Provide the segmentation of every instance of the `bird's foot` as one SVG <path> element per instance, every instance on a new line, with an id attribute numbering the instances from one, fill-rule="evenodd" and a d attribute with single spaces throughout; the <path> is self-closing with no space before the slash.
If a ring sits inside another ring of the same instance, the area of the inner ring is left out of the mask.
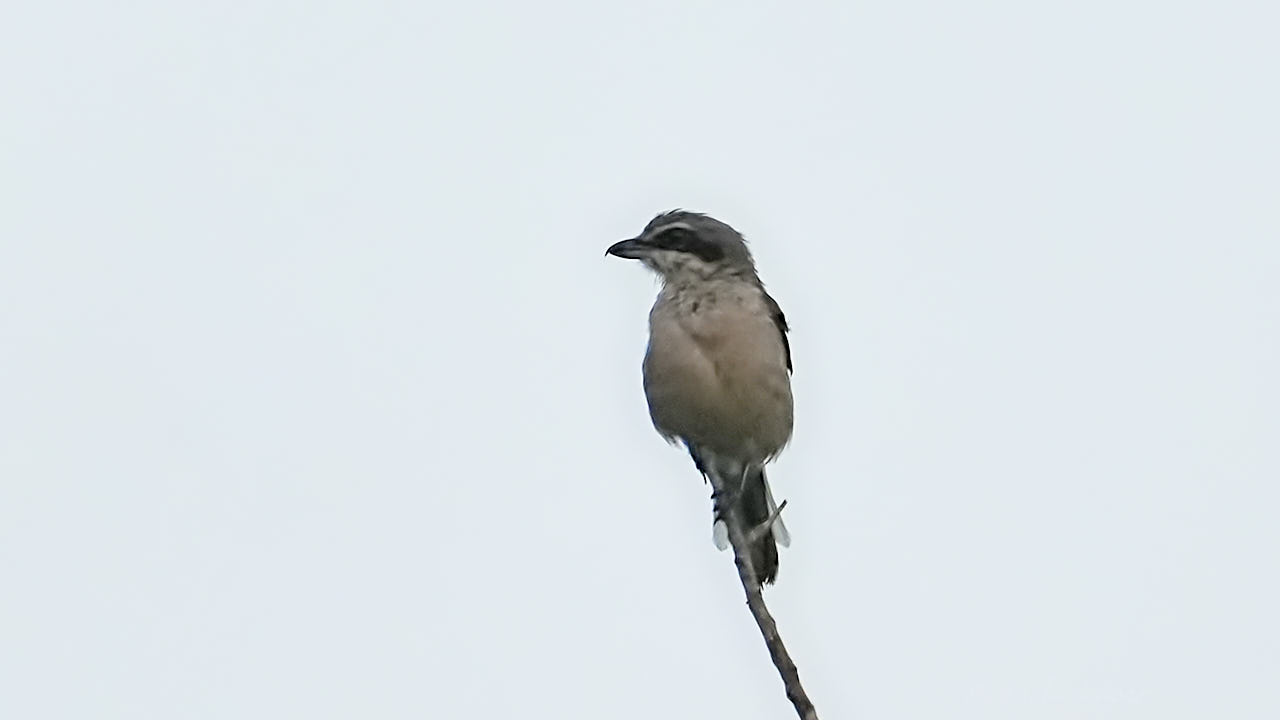
<path id="1" fill-rule="evenodd" d="M 713 489 L 711 496 L 716 513 L 717 518 L 723 517 L 736 506 L 742 496 L 741 487 L 733 489 Z"/>

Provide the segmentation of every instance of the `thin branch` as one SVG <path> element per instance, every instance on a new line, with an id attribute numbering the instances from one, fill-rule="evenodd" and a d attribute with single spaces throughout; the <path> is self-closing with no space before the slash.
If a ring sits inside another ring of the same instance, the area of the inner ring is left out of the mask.
<path id="1" fill-rule="evenodd" d="M 780 675 L 787 695 L 801 720 L 818 720 L 816 710 L 801 685 L 798 670 L 787 651 L 779 634 L 774 620 L 764 602 L 761 586 L 756 572 L 751 563 L 750 539 L 742 528 L 736 502 L 730 501 L 721 504 L 729 506 L 721 512 L 734 553 L 736 566 L 747 599 L 747 603 L 765 642 L 772 660 Z M 725 489 L 715 473 L 708 473 L 716 493 L 717 502 L 726 497 Z M 770 528 L 786 503 L 785 499 L 761 527 Z"/>
<path id="2" fill-rule="evenodd" d="M 773 511 L 767 519 L 752 529 L 746 537 L 746 545 L 749 546 L 753 545 L 770 531 L 788 502 L 785 498 Z"/>

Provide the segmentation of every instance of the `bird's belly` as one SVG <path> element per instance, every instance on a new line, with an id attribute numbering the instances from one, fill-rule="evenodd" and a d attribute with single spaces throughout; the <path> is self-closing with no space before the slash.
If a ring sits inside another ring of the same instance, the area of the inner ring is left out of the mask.
<path id="1" fill-rule="evenodd" d="M 652 419 L 657 430 L 667 438 L 678 438 L 745 461 L 761 462 L 777 454 L 790 438 L 792 427 L 792 400 L 789 379 L 784 366 L 772 357 L 727 347 L 721 352 L 710 352 L 686 335 L 654 339 L 644 362 L 645 389 Z"/>

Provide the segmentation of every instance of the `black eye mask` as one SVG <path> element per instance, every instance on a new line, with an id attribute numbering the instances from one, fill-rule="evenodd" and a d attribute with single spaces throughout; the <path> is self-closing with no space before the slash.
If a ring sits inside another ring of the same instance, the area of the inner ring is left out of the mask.
<path id="1" fill-rule="evenodd" d="M 705 262 L 716 262 L 723 259 L 725 254 L 723 249 L 714 243 L 703 239 L 696 233 L 688 229 L 676 227 L 665 231 L 650 241 L 654 247 L 691 254 Z"/>

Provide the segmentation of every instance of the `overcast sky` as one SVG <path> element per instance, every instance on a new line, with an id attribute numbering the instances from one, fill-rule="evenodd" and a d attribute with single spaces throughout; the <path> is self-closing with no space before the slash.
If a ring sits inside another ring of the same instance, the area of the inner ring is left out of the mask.
<path id="1" fill-rule="evenodd" d="M 712 548 L 708 491 L 684 455 L 650 429 L 638 372 L 655 283 L 641 267 L 602 253 L 673 206 L 710 212 L 747 234 L 767 285 L 793 323 L 796 436 L 771 473 L 794 538 L 768 599 L 822 718 L 1277 718 L 1280 714 L 1280 122 L 1276 9 L 1269 3 L 1067 2 L 597 3 L 121 2 L 20 3 L 0 13 L 0 672 L 2 718 L 787 718 L 792 712 L 745 606 L 729 555 Z"/>

